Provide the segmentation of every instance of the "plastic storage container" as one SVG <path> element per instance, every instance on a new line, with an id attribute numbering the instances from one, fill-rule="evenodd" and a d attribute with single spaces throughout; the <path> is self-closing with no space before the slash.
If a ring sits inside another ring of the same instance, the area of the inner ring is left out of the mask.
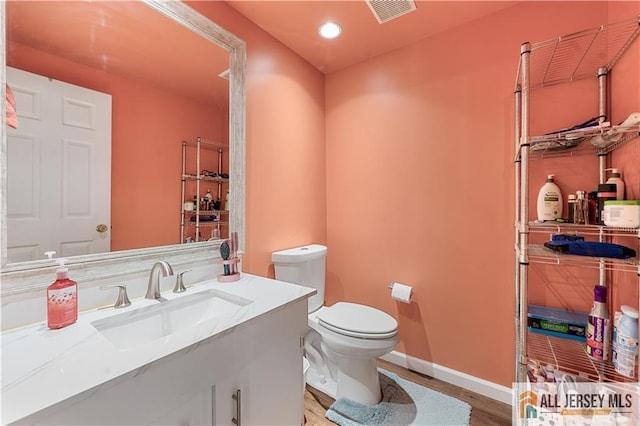
<path id="1" fill-rule="evenodd" d="M 533 332 L 585 342 L 586 338 L 586 329 L 588 321 L 588 313 L 583 313 L 569 312 L 563 310 L 539 306 L 531 305 L 528 308 L 528 329 Z"/>
<path id="2" fill-rule="evenodd" d="M 610 226 L 630 228 L 640 228 L 640 200 L 609 200 L 604 202 L 604 211 L 603 216 L 605 225 Z"/>

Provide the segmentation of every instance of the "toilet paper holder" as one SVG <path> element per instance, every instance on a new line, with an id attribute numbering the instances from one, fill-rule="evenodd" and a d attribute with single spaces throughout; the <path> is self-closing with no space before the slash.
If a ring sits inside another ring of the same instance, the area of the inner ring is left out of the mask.
<path id="1" fill-rule="evenodd" d="M 397 282 L 393 282 L 387 285 L 388 289 L 393 289 L 394 285 L 397 284 L 405 285 L 407 284 L 402 284 Z"/>
<path id="2" fill-rule="evenodd" d="M 388 285 L 388 287 L 391 291 L 391 295 L 392 299 L 405 303 L 410 303 L 413 295 L 413 287 L 408 285 L 396 282 L 393 282 Z"/>

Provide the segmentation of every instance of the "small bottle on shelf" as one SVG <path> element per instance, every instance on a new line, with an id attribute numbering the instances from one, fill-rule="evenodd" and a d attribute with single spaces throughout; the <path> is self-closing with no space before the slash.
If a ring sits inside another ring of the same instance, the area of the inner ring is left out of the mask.
<path id="1" fill-rule="evenodd" d="M 205 202 L 207 206 L 206 210 L 210 210 L 212 208 L 210 207 L 213 201 L 213 196 L 208 188 L 207 190 L 204 197 Z"/>
<path id="2" fill-rule="evenodd" d="M 568 211 L 567 218 L 569 223 L 574 223 L 575 206 L 576 200 L 576 195 L 574 194 L 568 194 L 567 199 L 568 197 Z"/>
<path id="3" fill-rule="evenodd" d="M 583 225 L 589 224 L 589 206 L 585 191 L 577 191 L 573 214 L 573 223 Z"/>
<path id="4" fill-rule="evenodd" d="M 604 225 L 604 205 L 605 201 L 610 200 L 616 200 L 617 195 L 616 190 L 616 184 L 613 183 L 609 184 L 605 184 L 598 185 L 597 199 L 596 212 L 596 224 L 600 225 Z"/>
<path id="5" fill-rule="evenodd" d="M 596 224 L 596 218 L 598 194 L 597 190 L 588 193 L 588 224 Z"/>
<path id="6" fill-rule="evenodd" d="M 606 171 L 611 171 L 610 176 L 606 182 L 608 184 L 616 184 L 616 200 L 625 200 L 625 184 L 621 176 L 621 172 L 616 168 L 607 168 Z"/>

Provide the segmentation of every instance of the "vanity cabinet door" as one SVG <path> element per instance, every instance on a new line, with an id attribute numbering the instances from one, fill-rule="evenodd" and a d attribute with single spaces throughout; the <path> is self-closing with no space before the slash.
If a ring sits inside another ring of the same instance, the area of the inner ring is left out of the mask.
<path id="1" fill-rule="evenodd" d="M 238 419 L 238 410 L 240 410 L 240 425 L 246 424 L 245 419 L 242 415 L 244 411 L 242 406 L 243 402 L 242 397 L 246 396 L 247 392 L 243 392 L 239 383 L 239 377 L 236 376 L 217 383 L 212 387 L 213 397 L 212 424 L 216 426 L 234 425 L 233 419 Z M 240 398 L 239 401 L 234 398 L 239 393 Z"/>
<path id="2" fill-rule="evenodd" d="M 212 425 L 212 392 L 209 386 L 200 387 L 196 384 L 180 382 L 178 377 L 167 377 L 163 376 L 163 370 L 157 369 L 151 372 L 137 376 L 111 387 L 99 390 L 86 392 L 19 421 L 15 424 L 82 426 L 122 425 L 177 426 Z"/>
<path id="3" fill-rule="evenodd" d="M 301 339 L 306 330 L 307 318 L 307 300 L 302 301 L 267 316 L 261 321 L 234 334 L 228 342 L 234 357 L 224 357 L 233 360 L 233 364 L 225 364 L 228 374 L 216 382 L 214 393 L 214 425 L 234 425 L 230 419 L 236 418 L 238 406 L 240 410 L 240 425 L 302 425 L 304 409 L 302 364 L 303 354 Z M 231 397 L 240 391 L 240 404 Z"/>
<path id="4" fill-rule="evenodd" d="M 175 401 L 171 404 L 166 405 L 165 412 L 149 422 L 148 425 L 202 426 L 208 426 L 213 424 L 212 415 L 212 400 L 213 396 L 211 388 L 207 391 L 186 396 L 182 401 Z"/>
<path id="5" fill-rule="evenodd" d="M 213 424 L 236 426 L 232 419 L 239 420 L 239 425 L 302 425 L 304 410 L 302 372 L 302 351 L 299 344 L 299 337 L 295 337 L 275 348 L 256 349 L 255 354 L 261 354 L 253 361 L 227 379 L 216 383 L 213 388 L 214 396 Z"/>

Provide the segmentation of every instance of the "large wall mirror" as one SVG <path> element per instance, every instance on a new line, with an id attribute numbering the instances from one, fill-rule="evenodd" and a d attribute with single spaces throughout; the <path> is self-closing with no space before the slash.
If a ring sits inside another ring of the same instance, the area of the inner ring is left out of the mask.
<path id="1" fill-rule="evenodd" d="M 96 240 L 107 240 L 107 248 L 88 253 L 80 243 L 77 254 L 73 251 L 73 240 L 84 241 L 85 237 L 70 235 L 69 264 L 126 264 L 128 272 L 136 271 L 136 259 L 181 256 L 191 258 L 216 246 L 216 241 L 183 244 L 180 230 L 183 202 L 181 188 L 183 141 L 193 141 L 197 138 L 228 147 L 202 165 L 202 169 L 215 169 L 217 163 L 229 177 L 221 195 L 223 204 L 228 190 L 228 231 L 239 232 L 240 246 L 244 248 L 245 99 L 244 82 L 246 48 L 244 42 L 181 1 L 146 0 L 121 2 L 105 1 L 1 2 L 3 46 L 1 70 L 2 102 L 2 180 L 2 294 L 10 285 L 12 293 L 20 290 L 20 280 L 52 264 L 44 260 L 44 251 L 51 250 L 44 241 L 49 229 L 58 229 L 61 225 L 48 221 L 47 210 L 71 212 L 74 205 L 81 211 L 90 210 L 82 201 L 70 201 L 67 194 L 61 197 L 57 191 L 63 187 L 76 194 L 91 193 L 90 200 L 108 201 L 107 207 L 92 208 L 97 217 L 88 218 L 82 213 L 70 229 L 86 227 Z M 111 120 L 105 126 L 110 145 L 107 156 L 83 148 L 74 150 L 74 142 L 85 141 L 76 128 L 91 127 L 104 116 L 94 104 L 72 96 L 60 95 L 73 106 L 56 115 L 77 124 L 70 134 L 56 137 L 64 141 L 60 159 L 41 143 L 42 135 L 58 132 L 29 117 L 30 111 L 49 108 L 39 102 L 37 85 L 31 90 L 20 78 L 42 77 L 45 84 L 54 81 L 106 95 Z M 13 93 L 16 103 L 29 104 L 29 111 L 18 117 L 18 129 L 10 128 L 6 122 L 6 82 L 10 86 L 17 80 Z M 52 161 L 66 162 L 67 172 L 61 182 L 43 178 Z M 90 184 L 86 179 L 101 163 L 109 171 L 108 178 Z M 46 219 L 40 229 L 28 223 L 35 215 Z M 24 247 L 14 241 L 18 235 L 25 238 Z M 34 187 L 54 198 L 48 202 Z M 36 158 L 22 163 L 13 158 Z M 196 173 L 195 164 L 186 168 Z M 209 234 L 200 236 L 200 240 L 208 240 Z M 217 196 L 218 185 L 211 190 Z"/>

